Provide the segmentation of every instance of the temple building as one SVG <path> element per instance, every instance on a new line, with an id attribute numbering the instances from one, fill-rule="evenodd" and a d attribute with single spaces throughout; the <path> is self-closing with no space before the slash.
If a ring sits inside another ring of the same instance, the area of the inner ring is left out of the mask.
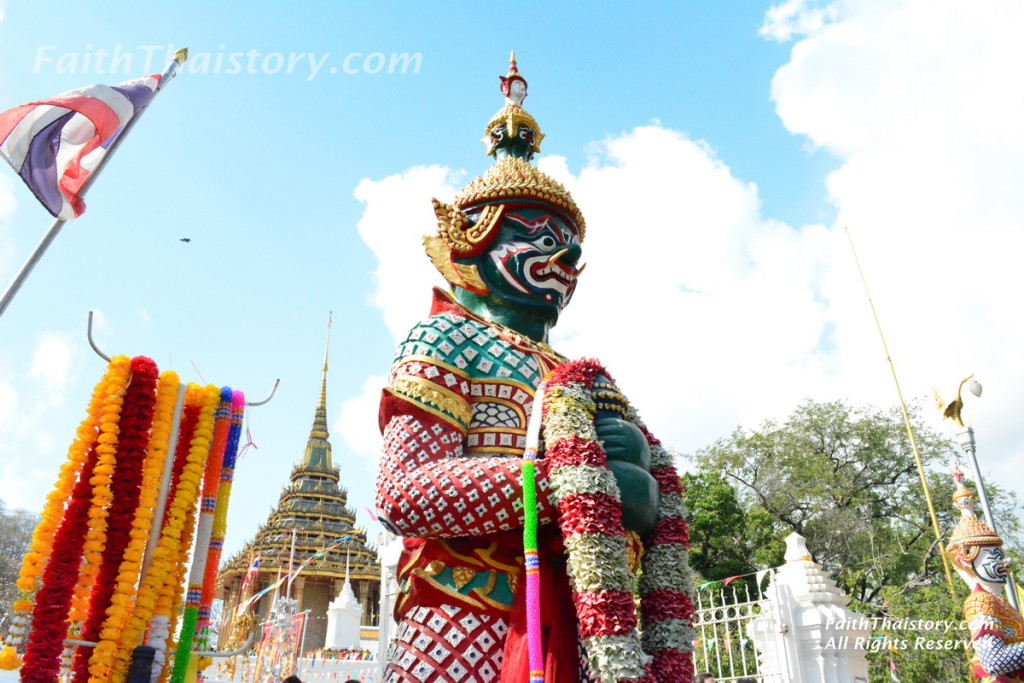
<path id="1" fill-rule="evenodd" d="M 326 403 L 327 355 L 325 351 L 321 384 L 312 427 L 301 461 L 293 467 L 289 483 L 283 488 L 278 504 L 250 542 L 222 565 L 218 579 L 219 596 L 224 600 L 224 615 L 233 615 L 238 604 L 270 585 L 289 571 L 289 563 L 295 569 L 315 555 L 329 549 L 322 556 L 311 559 L 291 584 L 291 597 L 298 600 L 298 612 L 308 611 L 304 646 L 307 651 L 324 648 L 327 631 L 329 605 L 341 593 L 347 578 L 362 610 L 361 621 L 364 639 L 375 639 L 380 597 L 380 569 L 376 550 L 367 547 L 365 531 L 354 529 L 355 514 L 347 505 L 347 490 L 339 485 L 340 471 L 332 462 L 332 451 L 328 436 Z M 222 630 L 220 647 L 239 643 L 265 619 L 276 593 L 272 592 L 258 600 L 243 619 L 232 618 L 232 624 Z M 253 577 L 243 591 L 247 573 L 253 573 Z M 283 596 L 287 591 L 287 582 L 278 589 Z M 249 571 L 258 556 L 259 562 L 255 572 Z"/>

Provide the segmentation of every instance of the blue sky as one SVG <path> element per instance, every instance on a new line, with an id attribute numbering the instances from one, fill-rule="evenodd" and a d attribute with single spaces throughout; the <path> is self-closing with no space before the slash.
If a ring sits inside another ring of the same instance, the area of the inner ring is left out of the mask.
<path id="1" fill-rule="evenodd" d="M 786 415 L 803 396 L 891 405 L 896 398 L 842 228 L 853 230 L 907 396 L 950 390 L 964 373 L 979 372 L 988 393 L 964 414 L 977 422 L 983 468 L 1006 475 L 1022 454 L 1011 408 L 1024 397 L 1019 351 L 1024 332 L 1012 310 L 1022 285 L 1012 247 L 1020 244 L 1023 104 L 1019 34 L 1024 18 L 1014 2 L 989 2 L 972 11 L 945 2 L 706 2 L 651 2 L 634 9 L 611 3 L 327 2 L 305 3 L 7 3 L 0 27 L 0 108 L 94 83 L 116 83 L 162 69 L 169 46 L 188 46 L 194 56 L 151 107 L 87 197 L 88 211 L 65 229 L 0 322 L 0 497 L 14 507 L 39 508 L 103 365 L 85 344 L 86 312 L 101 311 L 95 337 L 105 352 L 148 356 L 187 379 L 239 387 L 258 400 L 281 378 L 274 401 L 250 412 L 251 448 L 239 466 L 227 542 L 229 552 L 249 537 L 268 512 L 303 449 L 312 419 L 328 312 L 334 313 L 328 398 L 335 458 L 355 508 L 371 505 L 376 397 L 400 333 L 426 312 L 432 278 L 417 237 L 434 229 L 428 198 L 451 193 L 490 164 L 479 141 L 488 118 L 503 104 L 496 83 L 513 48 L 531 88 L 525 105 L 546 133 L 540 165 L 571 188 L 587 216 L 589 272 L 555 337 L 559 349 L 602 358 L 664 441 L 688 453 L 736 427 Z M 9 170 L 0 180 L 0 278 L 6 284 L 50 222 Z M 118 74 L 96 67 L 100 50 L 124 54 Z"/>

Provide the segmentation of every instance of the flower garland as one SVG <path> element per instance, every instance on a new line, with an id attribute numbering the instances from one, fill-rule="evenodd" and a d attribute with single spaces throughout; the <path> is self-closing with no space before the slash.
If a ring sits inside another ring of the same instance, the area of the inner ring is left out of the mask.
<path id="1" fill-rule="evenodd" d="M 26 648 L 21 678 L 25 682 L 40 683 L 55 680 L 61 669 L 61 655 L 71 605 L 80 587 L 80 567 L 83 550 L 90 551 L 89 543 L 98 539 L 89 536 L 88 524 L 96 504 L 97 489 L 96 482 L 105 479 L 100 470 L 101 464 L 112 462 L 116 450 L 123 399 L 122 394 L 130 376 L 130 360 L 125 356 L 117 356 L 111 360 L 100 391 L 101 405 L 98 423 L 99 435 L 90 449 L 77 481 L 68 496 L 68 508 L 49 542 L 51 551 L 40 581 L 32 614 L 32 633 Z"/>
<path id="2" fill-rule="evenodd" d="M 215 415 L 214 437 L 206 462 L 194 557 L 189 577 L 187 595 L 181 630 L 171 678 L 174 683 L 184 683 L 189 665 L 196 631 L 202 588 L 212 535 L 215 509 L 226 447 L 231 424 L 231 389 L 226 387 L 219 391 L 220 400 Z"/>
<path id="3" fill-rule="evenodd" d="M 100 640 L 90 661 L 90 672 L 96 667 L 102 672 L 97 676 L 109 681 L 124 664 L 125 672 L 130 662 L 131 652 L 141 639 L 137 632 L 131 633 L 125 628 L 138 606 L 136 595 L 145 549 L 152 526 L 153 516 L 172 425 L 179 379 L 174 372 L 164 372 L 159 376 L 146 456 L 142 467 L 139 503 L 135 509 L 129 543 L 118 571 L 115 593 L 111 600 L 112 604 L 100 633 Z"/>
<path id="4" fill-rule="evenodd" d="M 165 548 L 161 561 L 165 579 L 157 589 L 153 616 L 150 621 L 150 636 L 146 644 L 156 649 L 153 673 L 155 679 L 159 678 L 162 672 L 171 629 L 180 595 L 185 563 L 193 532 L 195 504 L 200 490 L 201 479 L 213 437 L 214 416 L 220 393 L 215 386 L 200 387 L 190 384 L 186 397 L 186 418 L 191 412 L 196 416 L 193 422 L 195 426 L 190 439 L 179 441 L 179 454 L 187 446 L 186 461 L 174 490 L 172 502 L 167 509 L 166 520 L 158 548 Z"/>
<path id="5" fill-rule="evenodd" d="M 560 524 L 568 557 L 567 567 L 581 636 L 593 675 L 605 683 L 632 681 L 663 683 L 686 680 L 686 670 L 692 671 L 689 654 L 692 635 L 684 606 L 674 610 L 671 601 L 685 596 L 689 581 L 686 576 L 685 509 L 670 480 L 680 481 L 669 456 L 644 429 L 652 450 L 652 473 L 662 491 L 656 527 L 646 543 L 641 608 L 646 618 L 643 640 L 637 630 L 636 606 L 631 591 L 634 578 L 628 566 L 626 533 L 622 524 L 620 492 L 597 439 L 594 424 L 595 405 L 589 389 L 598 375 L 609 375 L 596 361 L 584 360 L 563 364 L 546 379 L 543 401 L 543 423 L 552 488 L 560 513 Z M 654 444 L 660 448 L 655 462 Z"/>
<path id="6" fill-rule="evenodd" d="M 67 632 L 67 615 L 71 604 L 74 587 L 78 579 L 78 570 L 87 527 L 88 513 L 91 503 L 91 488 L 89 481 L 98 458 L 94 447 L 71 498 L 64 519 L 54 537 L 54 550 L 43 574 L 32 619 L 32 634 L 28 642 L 20 674 L 23 681 L 53 681 L 62 668 L 62 644 Z"/>
<path id="7" fill-rule="evenodd" d="M 207 649 L 211 619 L 211 610 L 226 530 L 228 509 L 244 416 L 245 401 L 243 392 L 236 390 L 231 393 L 231 409 L 229 435 L 225 451 L 214 515 L 212 534 L 200 600 L 198 626 L 196 635 L 199 649 L 203 650 Z M 199 666 L 201 672 L 210 662 L 201 657 Z"/>
<path id="8" fill-rule="evenodd" d="M 118 572 L 131 538 L 132 520 L 139 501 L 143 465 L 153 419 L 158 372 L 156 364 L 149 358 L 139 356 L 131 360 L 132 379 L 125 394 L 119 428 L 120 432 L 115 467 L 109 478 L 99 482 L 102 487 L 109 487 L 111 494 L 106 511 L 106 536 L 101 563 L 90 599 L 89 613 L 81 632 L 81 639 L 88 641 L 100 641 L 101 629 L 109 607 L 114 611 L 122 611 L 128 607 L 128 601 L 112 605 Z M 104 640 L 92 649 L 80 648 L 76 654 L 73 670 L 75 683 L 80 683 L 90 678 L 96 683 L 108 678 L 116 645 L 112 640 Z"/>
<path id="9" fill-rule="evenodd" d="M 154 519 L 154 528 L 159 528 L 160 535 L 147 572 L 138 591 L 135 610 L 129 621 L 121 642 L 129 659 L 135 643 L 140 641 L 146 628 L 150 626 L 150 638 L 159 641 L 153 625 L 162 609 L 160 597 L 166 583 L 174 579 L 174 567 L 180 552 L 180 530 L 177 537 L 172 532 L 169 520 L 174 519 L 173 509 L 176 489 L 170 487 L 168 495 L 168 505 L 164 512 L 163 519 Z M 178 480 L 184 467 L 188 450 L 188 441 L 198 420 L 199 406 L 184 405 L 178 431 L 177 446 L 173 455 L 171 484 Z M 124 683 L 131 663 L 122 659 L 114 672 L 113 683 Z M 165 611 L 169 618 L 169 603 Z"/>
<path id="10" fill-rule="evenodd" d="M 52 552 L 54 536 L 63 516 L 65 504 L 71 497 L 78 477 L 88 458 L 97 436 L 105 398 L 108 394 L 108 387 L 116 381 L 112 375 L 121 374 L 121 364 L 112 362 L 107 367 L 103 376 L 94 388 L 86 415 L 76 430 L 76 436 L 69 447 L 67 460 L 61 466 L 57 481 L 46 499 L 39 523 L 34 531 L 28 552 L 24 556 L 21 569 L 16 584 L 21 590 L 21 596 L 13 603 L 14 621 L 7 635 L 7 646 L 0 653 L 0 669 L 16 669 L 22 664 L 15 650 L 24 640 L 33 605 L 33 598 L 45 566 Z"/>
<path id="11" fill-rule="evenodd" d="M 627 416 L 641 429 L 651 448 L 651 472 L 658 485 L 660 497 L 657 522 L 653 531 L 646 540 L 646 547 L 642 560 L 643 571 L 640 582 L 640 589 L 643 612 L 643 643 L 645 651 L 653 655 L 653 672 L 658 681 L 692 680 L 694 673 L 692 645 L 695 634 L 692 627 L 695 612 L 691 596 L 694 592 L 688 562 L 689 536 L 681 479 L 673 463 L 673 457 L 650 432 L 631 408 Z"/>
<path id="12" fill-rule="evenodd" d="M 69 620 L 76 632 L 88 617 L 90 598 L 102 565 L 106 538 L 108 510 L 113 498 L 111 484 L 116 462 L 117 447 L 120 431 L 120 413 L 116 422 L 101 424 L 97 448 L 99 458 L 90 482 L 93 488 L 92 505 L 89 511 L 89 525 L 84 544 L 84 561 L 79 571 L 79 580 L 75 588 Z M 130 382 L 130 360 L 128 379 L 115 396 L 120 408 L 124 401 L 124 394 Z"/>

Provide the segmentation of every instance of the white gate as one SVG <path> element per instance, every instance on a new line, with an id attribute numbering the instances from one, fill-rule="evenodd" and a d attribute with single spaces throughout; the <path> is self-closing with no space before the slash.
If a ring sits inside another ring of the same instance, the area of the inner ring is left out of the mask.
<path id="1" fill-rule="evenodd" d="M 775 570 L 770 570 L 747 576 L 739 577 L 728 586 L 723 586 L 720 581 L 697 592 L 697 602 L 693 626 L 698 636 L 694 652 L 695 672 L 711 672 L 718 682 L 733 682 L 745 678 L 751 678 L 760 683 L 782 683 L 781 675 L 761 675 L 758 668 L 758 659 L 753 640 L 747 635 L 747 624 L 760 615 L 767 602 L 766 587 Z"/>

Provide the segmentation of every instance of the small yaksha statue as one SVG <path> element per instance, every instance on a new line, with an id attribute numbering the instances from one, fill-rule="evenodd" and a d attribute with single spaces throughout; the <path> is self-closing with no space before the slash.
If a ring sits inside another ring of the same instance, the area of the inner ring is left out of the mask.
<path id="1" fill-rule="evenodd" d="M 398 568 L 397 633 L 386 664 L 384 682 L 524 682 L 575 683 L 582 681 L 665 683 L 692 680 L 692 609 L 682 488 L 670 456 L 645 428 L 604 369 L 594 361 L 568 361 L 547 344 L 548 334 L 576 289 L 586 221 L 565 187 L 530 165 L 543 137 L 537 122 L 521 105 L 528 92 L 513 55 L 508 74 L 500 79 L 506 104 L 487 125 L 484 141 L 495 165 L 460 191 L 451 204 L 433 200 L 438 232 L 423 239 L 427 254 L 450 285 L 450 291 L 435 290 L 430 315 L 412 329 L 397 350 L 378 415 L 384 443 L 375 496 L 380 518 L 405 542 Z M 641 555 L 642 637 L 633 591 Z M 543 425 L 543 444 L 528 448 L 528 438 L 536 440 L 537 423 Z M 543 382 L 543 413 L 532 405 Z"/>
<path id="2" fill-rule="evenodd" d="M 957 467 L 954 476 L 957 485 L 953 495 L 954 504 L 961 512 L 961 519 L 950 537 L 947 554 L 960 576 L 972 591 L 962 607 L 971 634 L 976 653 L 973 660 L 974 676 L 984 683 L 1024 682 L 1024 619 L 1002 596 L 1008 581 L 1009 562 L 1002 551 L 1003 540 L 974 512 L 974 493 L 963 485 L 963 475 Z"/>

